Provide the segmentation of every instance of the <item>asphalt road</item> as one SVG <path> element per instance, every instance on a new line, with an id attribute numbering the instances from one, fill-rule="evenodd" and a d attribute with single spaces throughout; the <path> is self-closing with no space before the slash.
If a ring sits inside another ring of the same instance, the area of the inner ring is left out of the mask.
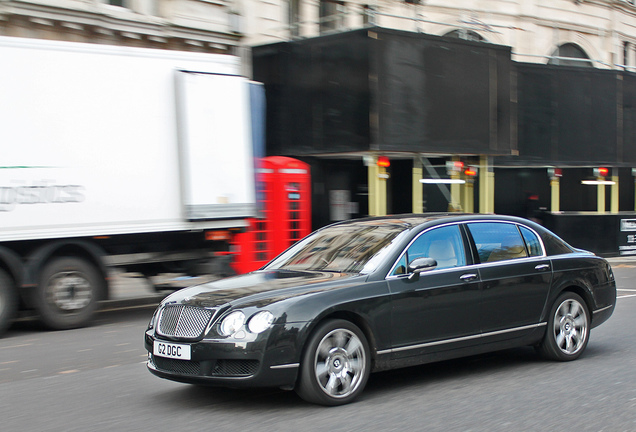
<path id="1" fill-rule="evenodd" d="M 529 347 L 372 375 L 364 394 L 356 403 L 341 407 L 327 408 L 306 404 L 293 393 L 276 389 L 242 390 L 200 388 L 159 379 L 146 371 L 143 333 L 153 308 L 142 308 L 102 312 L 92 327 L 64 332 L 45 332 L 32 321 L 19 322 L 0 342 L 0 431 L 325 431 L 552 431 L 636 431 L 636 340 L 633 335 L 636 327 L 636 265 L 615 265 L 620 297 L 613 318 L 591 332 L 591 340 L 583 357 L 572 363 L 558 363 L 541 360 Z"/>

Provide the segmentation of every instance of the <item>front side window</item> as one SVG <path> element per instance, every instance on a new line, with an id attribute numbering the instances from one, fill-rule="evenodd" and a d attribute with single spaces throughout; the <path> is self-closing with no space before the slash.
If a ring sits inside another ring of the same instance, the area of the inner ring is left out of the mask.
<path id="1" fill-rule="evenodd" d="M 501 261 L 527 257 L 528 255 L 524 242 L 516 225 L 508 223 L 492 222 L 468 223 L 467 225 L 476 245 L 476 246 L 481 263 Z"/>
<path id="2" fill-rule="evenodd" d="M 408 248 L 402 256 L 395 267 L 391 275 L 394 276 L 408 273 L 408 264 L 415 259 L 425 257 L 434 259 L 437 263 L 436 269 L 443 269 L 464 266 L 466 265 L 466 256 L 462 238 L 459 227 L 456 225 L 446 226 L 447 227 L 436 228 L 426 232 L 419 236 Z"/>

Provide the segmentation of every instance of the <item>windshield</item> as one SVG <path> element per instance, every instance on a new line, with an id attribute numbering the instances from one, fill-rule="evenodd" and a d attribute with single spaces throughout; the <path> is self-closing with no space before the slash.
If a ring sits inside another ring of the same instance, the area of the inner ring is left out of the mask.
<path id="1" fill-rule="evenodd" d="M 312 270 L 328 271 L 348 273 L 367 273 L 375 269 L 383 256 L 391 250 L 391 246 L 406 229 L 405 225 L 391 221 L 373 221 L 331 226 L 316 232 L 302 240 L 265 267 L 265 269 Z"/>

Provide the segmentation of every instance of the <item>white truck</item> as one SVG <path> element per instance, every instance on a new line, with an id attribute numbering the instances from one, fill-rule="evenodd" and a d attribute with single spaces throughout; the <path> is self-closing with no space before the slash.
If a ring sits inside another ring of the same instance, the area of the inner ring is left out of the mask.
<path id="1" fill-rule="evenodd" d="M 165 272 L 181 271 L 190 273 L 224 258 L 232 233 L 247 226 L 246 219 L 255 215 L 253 112 L 265 108 L 252 104 L 250 95 L 263 87 L 240 76 L 240 60 L 233 56 L 6 37 L 0 37 L 0 286 L 0 333 L 6 329 L 20 308 L 35 310 L 46 325 L 57 330 L 81 326 L 89 321 L 99 301 L 109 297 L 109 278 L 115 267 L 149 276 Z"/>

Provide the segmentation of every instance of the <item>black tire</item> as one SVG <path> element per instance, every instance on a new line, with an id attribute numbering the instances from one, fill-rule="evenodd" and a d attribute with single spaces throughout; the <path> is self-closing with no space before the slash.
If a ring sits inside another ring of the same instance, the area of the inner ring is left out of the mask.
<path id="1" fill-rule="evenodd" d="M 557 298 L 550 311 L 546 333 L 542 342 L 538 348 L 540 354 L 549 359 L 559 361 L 569 361 L 577 359 L 584 351 L 588 343 L 590 330 L 590 314 L 587 305 L 579 295 L 571 292 L 564 292 Z"/>
<path id="2" fill-rule="evenodd" d="M 0 269 L 0 336 L 2 336 L 11 323 L 17 312 L 18 306 L 18 299 L 16 287 L 12 280 L 5 271 Z"/>
<path id="3" fill-rule="evenodd" d="M 358 327 L 348 321 L 338 319 L 324 322 L 313 332 L 306 345 L 301 361 L 299 381 L 296 387 L 296 391 L 300 397 L 309 402 L 329 406 L 341 405 L 349 403 L 359 396 L 368 381 L 371 365 L 370 350 L 366 337 Z"/>
<path id="4" fill-rule="evenodd" d="M 83 259 L 75 257 L 52 258 L 42 269 L 34 298 L 34 303 L 39 314 L 41 321 L 50 329 L 61 330 L 82 327 L 89 323 L 97 306 L 97 302 L 101 298 L 105 281 L 93 264 Z"/>

